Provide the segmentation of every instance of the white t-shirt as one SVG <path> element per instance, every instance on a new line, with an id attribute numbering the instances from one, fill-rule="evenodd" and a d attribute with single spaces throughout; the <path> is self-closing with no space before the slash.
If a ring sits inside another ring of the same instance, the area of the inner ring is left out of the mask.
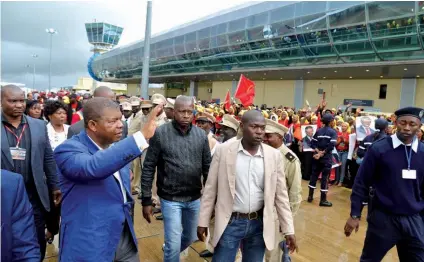
<path id="1" fill-rule="evenodd" d="M 54 152 L 55 148 L 65 141 L 67 138 L 68 131 L 69 127 L 69 125 L 64 124 L 64 131 L 62 132 L 56 132 L 50 122 L 47 125 L 47 130 L 50 143 L 51 147 Z"/>

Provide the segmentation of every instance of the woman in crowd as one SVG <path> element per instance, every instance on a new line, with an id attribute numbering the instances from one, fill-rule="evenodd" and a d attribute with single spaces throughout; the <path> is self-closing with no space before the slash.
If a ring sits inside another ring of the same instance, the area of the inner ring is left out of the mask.
<path id="1" fill-rule="evenodd" d="M 345 122 L 343 122 L 340 127 L 342 132 L 338 132 L 338 137 L 336 147 L 339 157 L 340 163 L 341 161 L 341 166 L 337 168 L 336 173 L 336 181 L 335 185 L 342 186 L 343 182 L 345 176 L 347 159 L 349 148 L 349 124 Z"/>
<path id="2" fill-rule="evenodd" d="M 424 125 L 423 125 L 418 132 L 417 136 L 418 140 L 424 143 Z"/>
<path id="3" fill-rule="evenodd" d="M 42 120 L 44 120 L 42 112 L 42 105 L 36 100 L 28 100 L 26 103 L 26 107 L 25 114 L 30 117 Z"/>
<path id="4" fill-rule="evenodd" d="M 53 150 L 59 145 L 67 139 L 67 135 L 69 127 L 69 125 L 65 124 L 67 120 L 67 106 L 63 102 L 59 101 L 48 101 L 45 106 L 44 111 L 45 116 L 49 122 L 47 125 L 47 131 L 51 146 Z"/>

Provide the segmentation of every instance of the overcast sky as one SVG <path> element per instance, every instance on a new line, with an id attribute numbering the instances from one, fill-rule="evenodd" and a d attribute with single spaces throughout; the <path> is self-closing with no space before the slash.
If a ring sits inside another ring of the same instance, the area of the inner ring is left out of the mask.
<path id="1" fill-rule="evenodd" d="M 109 1 L 66 1 L 44 2 L 33 1 L 29 2 L 1 2 L 1 82 L 23 83 L 28 87 L 32 88 L 32 69 L 25 66 L 35 64 L 36 72 L 35 88 L 40 89 L 48 89 L 49 61 L 49 35 L 45 32 L 45 28 L 55 28 L 59 33 L 53 36 L 52 63 L 52 87 L 71 86 L 77 84 L 78 77 L 87 76 L 87 62 L 91 54 L 85 30 L 85 23 L 94 21 L 111 23 L 125 28 L 119 45 L 127 44 L 144 38 L 146 8 L 147 0 L 113 0 Z M 153 0 L 153 6 L 152 35 L 171 28 L 246 2 L 241 0 Z M 36 53 L 39 57 L 35 59 L 30 56 Z"/>

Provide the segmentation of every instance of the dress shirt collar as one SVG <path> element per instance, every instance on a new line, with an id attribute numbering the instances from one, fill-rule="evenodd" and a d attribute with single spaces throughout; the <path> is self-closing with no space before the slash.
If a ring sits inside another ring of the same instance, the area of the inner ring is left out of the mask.
<path id="1" fill-rule="evenodd" d="M 100 150 L 105 150 L 97 144 L 87 133 L 87 136 L 94 145 Z"/>
<path id="2" fill-rule="evenodd" d="M 393 148 L 395 149 L 401 145 L 406 145 L 401 141 L 400 141 L 396 134 L 392 135 L 391 136 L 393 144 Z M 405 146 L 412 146 L 412 149 L 416 154 L 418 150 L 418 145 L 419 143 L 417 138 L 415 138 L 412 143 L 412 144 L 413 145 L 409 144 Z"/>
<path id="3" fill-rule="evenodd" d="M 238 151 L 239 152 L 241 151 L 247 155 L 251 156 L 251 154 L 246 150 L 244 148 L 241 141 L 243 141 L 241 140 L 243 139 L 239 140 L 239 144 Z M 258 150 L 254 156 L 259 156 L 263 158 L 264 157 L 263 155 L 263 151 L 262 144 L 260 145 Z"/>

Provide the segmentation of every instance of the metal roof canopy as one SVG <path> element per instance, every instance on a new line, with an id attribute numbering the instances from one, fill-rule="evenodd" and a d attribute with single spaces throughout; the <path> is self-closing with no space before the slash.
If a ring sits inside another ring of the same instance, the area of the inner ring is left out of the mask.
<path id="1" fill-rule="evenodd" d="M 268 68 L 244 69 L 228 71 L 204 72 L 181 74 L 177 76 L 173 75 L 150 76 L 150 83 L 164 83 L 168 82 L 193 81 L 205 82 L 216 81 L 230 81 L 234 80 L 238 81 L 241 73 L 250 79 L 258 81 L 265 80 L 304 80 L 353 79 L 394 79 L 409 78 L 424 77 L 424 60 L 417 60 L 415 61 L 380 62 L 349 64 L 341 64 L 310 66 L 290 68 Z M 114 79 L 113 82 L 122 83 L 139 83 L 141 77 L 128 79 Z"/>

